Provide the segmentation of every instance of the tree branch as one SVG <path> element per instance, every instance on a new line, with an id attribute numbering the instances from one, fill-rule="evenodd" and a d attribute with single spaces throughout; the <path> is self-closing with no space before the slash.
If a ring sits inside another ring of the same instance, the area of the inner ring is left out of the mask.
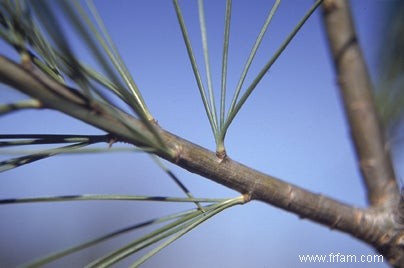
<path id="1" fill-rule="evenodd" d="M 389 148 L 386 144 L 384 139 L 384 135 L 380 126 L 379 121 L 372 94 L 372 85 L 361 50 L 359 46 L 347 0 L 325 0 L 322 6 L 324 22 L 331 52 L 333 56 L 335 68 L 337 73 L 339 86 L 351 130 L 351 133 L 355 147 L 359 165 L 366 188 L 367 188 L 368 200 L 372 206 L 381 207 L 391 207 L 396 206 L 399 197 L 399 193 L 395 175 L 390 155 Z"/>
<path id="2" fill-rule="evenodd" d="M 330 198 L 317 194 L 312 193 L 297 186 L 288 183 L 245 166 L 229 158 L 219 159 L 215 153 L 176 136 L 159 128 L 158 131 L 163 141 L 169 149 L 170 153 L 156 152 L 159 156 L 189 171 L 210 179 L 244 194 L 249 194 L 252 199 L 259 200 L 294 213 L 300 216 L 350 234 L 370 243 L 375 243 L 383 234 L 383 230 L 371 211 L 355 208 Z M 89 105 L 85 97 L 78 94 L 73 94 L 70 89 L 56 82 L 36 69 L 28 68 L 17 64 L 4 57 L 0 56 L 0 81 L 5 83 L 39 100 L 46 107 L 57 110 L 104 130 L 117 138 L 138 146 L 143 146 L 142 142 L 126 125 L 132 125 L 142 130 L 144 135 L 152 137 L 152 133 L 144 126 L 142 122 L 119 110 L 106 104 L 92 100 L 93 104 Z M 388 224 L 391 220 L 391 216 L 378 217 Z M 115 118 L 117 117 L 126 119 L 126 124 Z"/>
<path id="3" fill-rule="evenodd" d="M 398 208 L 399 193 L 388 149 L 385 146 L 383 134 L 380 128 L 372 98 L 371 84 L 356 37 L 347 2 L 343 0 L 325 0 L 323 6 L 324 18 L 344 103 L 365 184 L 368 191 L 368 198 L 372 206 L 368 209 L 359 209 L 322 195 L 313 193 L 269 175 L 264 174 L 226 157 L 222 159 L 218 158 L 215 153 L 176 136 L 156 126 L 156 130 L 167 148 L 163 150 L 155 150 L 155 154 L 183 168 L 247 195 L 252 199 L 261 201 L 291 212 L 299 216 L 344 232 L 356 237 L 372 245 L 388 259 L 392 265 L 404 267 L 404 214 L 397 214 L 397 210 L 404 210 L 404 196 Z M 141 147 L 149 145 L 144 140 L 152 141 L 155 139 L 155 134 L 139 120 L 111 105 L 87 97 L 57 82 L 27 62 L 22 66 L 0 55 L 0 81 L 38 100 L 42 107 L 57 110 L 105 131 L 112 137 Z"/>

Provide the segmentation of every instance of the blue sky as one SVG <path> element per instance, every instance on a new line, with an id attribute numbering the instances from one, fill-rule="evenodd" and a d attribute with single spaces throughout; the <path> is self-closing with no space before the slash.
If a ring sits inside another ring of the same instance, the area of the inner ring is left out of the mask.
<path id="1" fill-rule="evenodd" d="M 317 10 L 262 81 L 230 127 L 226 140 L 227 151 L 230 157 L 249 166 L 315 192 L 324 194 L 359 207 L 366 206 L 366 198 L 337 89 L 335 76 L 323 31 L 320 14 Z M 164 129 L 214 151 L 214 140 L 201 102 L 171 1 L 104 1 L 95 1 L 106 24 L 152 113 Z M 232 208 L 207 222 L 146 263 L 145 267 L 310 267 L 298 261 L 298 254 L 376 254 L 371 248 L 347 235 L 329 229 L 263 203 L 251 202 L 245 206 Z M 7 220 L 0 223 L 0 264 L 11 266 L 44 254 L 137 222 L 187 208 L 189 206 L 100 202 L 15 205 L 0 207 L 0 217 Z M 0 198 L 28 196 L 103 193 L 182 196 L 181 192 L 162 171 L 158 169 L 148 156 L 130 153 L 97 155 L 59 156 L 1 174 Z M 271 6 L 267 1 L 234 1 L 229 56 L 228 90 L 232 92 L 257 34 Z M 98 133 L 102 132 L 56 112 L 40 111 L 30 113 L 22 112 L 0 118 L 0 133 Z M 270 26 L 246 82 L 247 86 L 309 7 L 312 1 L 284 1 Z M 376 77 L 379 40 L 385 2 L 357 0 L 351 6 L 361 43 L 372 74 Z M 205 5 L 214 87 L 219 93 L 223 27 L 224 1 L 206 1 Z M 170 166 L 197 197 L 233 197 L 238 193 L 175 167 Z M 196 1 L 180 1 L 199 66 L 203 71 L 203 63 Z M 101 252 L 110 252 L 117 245 L 112 242 L 95 249 L 86 250 L 70 259 L 62 260 L 59 265 L 79 266 Z M 22 98 L 20 94 L 1 85 L 0 97 L 2 103 Z M 83 61 L 93 62 L 90 53 L 72 38 L 72 44 Z M 119 244 L 130 241 L 134 234 L 114 241 Z M 388 267 L 384 264 L 368 264 L 367 267 Z M 345 267 L 361 267 L 352 263 Z M 329 267 L 342 267 L 339 263 Z"/>

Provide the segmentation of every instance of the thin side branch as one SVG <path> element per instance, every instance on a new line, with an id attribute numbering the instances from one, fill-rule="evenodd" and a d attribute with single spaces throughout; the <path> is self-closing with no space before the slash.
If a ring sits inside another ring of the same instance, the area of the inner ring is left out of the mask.
<path id="1" fill-rule="evenodd" d="M 371 243 L 380 238 L 383 233 L 379 223 L 375 220 L 370 211 L 355 208 L 330 198 L 313 193 L 273 177 L 254 170 L 228 158 L 220 159 L 212 152 L 163 130 L 158 128 L 161 137 L 172 153 L 157 152 L 158 155 L 183 168 L 231 188 L 250 197 L 292 212 L 300 216 L 345 232 Z M 153 135 L 142 122 L 117 109 L 103 103 L 95 101 L 89 106 L 82 96 L 72 95 L 70 89 L 57 83 L 44 74 L 34 73 L 32 68 L 27 68 L 17 64 L 4 57 L 0 56 L 0 81 L 9 85 L 41 101 L 46 107 L 61 111 L 66 114 L 106 131 L 118 139 L 123 140 L 138 146 L 142 146 L 141 142 L 127 126 L 131 125 L 142 131 L 144 136 L 149 136 Z M 387 225 L 391 218 L 387 217 L 382 219 Z M 124 118 L 125 123 L 115 117 Z"/>
<path id="2" fill-rule="evenodd" d="M 325 0 L 323 4 L 323 12 L 326 31 L 338 78 L 339 86 L 347 115 L 356 152 L 360 168 L 367 191 L 370 204 L 376 207 L 391 207 L 397 203 L 399 196 L 398 188 L 388 146 L 387 146 L 383 132 L 380 126 L 372 94 L 372 85 L 360 47 L 358 42 L 349 8 L 349 3 L 345 0 Z"/>

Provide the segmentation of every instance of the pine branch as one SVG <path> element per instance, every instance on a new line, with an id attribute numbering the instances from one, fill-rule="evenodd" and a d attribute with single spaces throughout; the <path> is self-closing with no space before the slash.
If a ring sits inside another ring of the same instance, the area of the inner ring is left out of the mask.
<path id="1" fill-rule="evenodd" d="M 371 207 L 367 209 L 360 209 L 319 194 L 314 193 L 269 175 L 257 171 L 233 160 L 228 157 L 220 158 L 213 152 L 192 143 L 172 134 L 157 126 L 135 118 L 109 103 L 90 98 L 79 91 L 65 86 L 32 64 L 33 58 L 28 54 L 23 57 L 23 64 L 18 64 L 0 55 L 0 81 L 11 86 L 36 100 L 36 105 L 17 104 L 15 109 L 28 108 L 46 108 L 57 110 L 105 131 L 113 140 L 124 141 L 139 147 L 151 148 L 151 152 L 185 169 L 242 193 L 245 203 L 251 199 L 261 201 L 293 213 L 299 216 L 341 231 L 356 237 L 373 246 L 380 252 L 396 267 L 404 267 L 404 212 L 404 196 L 400 198 L 397 184 L 388 149 L 385 143 L 383 133 L 380 127 L 372 95 L 372 86 L 356 36 L 347 1 L 341 0 L 324 0 L 323 9 L 326 29 L 328 36 L 346 112 L 352 132 L 352 136 Z M 4 106 L 4 113 L 13 111 L 14 107 Z M 15 202 L 15 200 L 6 200 L 6 202 Z M 272 63 L 268 62 L 268 69 Z"/>
<path id="2" fill-rule="evenodd" d="M 159 134 L 169 149 L 169 154 L 165 151 L 157 151 L 156 154 L 181 167 L 233 189 L 241 193 L 250 195 L 250 199 L 259 200 L 294 213 L 300 216 L 350 234 L 370 243 L 373 243 L 382 236 L 383 232 L 371 211 L 355 208 L 328 197 L 310 192 L 299 187 L 285 182 L 277 178 L 267 175 L 245 166 L 227 157 L 223 159 L 218 158 L 215 153 L 167 132 L 162 129 L 158 129 Z M 119 140 L 123 140 L 137 146 L 142 146 L 143 142 L 127 126 L 129 125 L 142 132 L 143 136 L 152 138 L 153 134 L 144 126 L 142 122 L 115 108 L 95 100 L 89 106 L 83 96 L 69 95 L 70 89 L 57 83 L 46 75 L 37 70 L 19 65 L 0 55 L 0 81 L 5 83 L 41 101 L 45 107 L 57 110 L 104 130 Z M 382 215 L 377 219 L 382 219 L 387 224 L 392 221 L 390 215 Z M 125 122 L 116 119 L 116 117 L 123 118 Z"/>

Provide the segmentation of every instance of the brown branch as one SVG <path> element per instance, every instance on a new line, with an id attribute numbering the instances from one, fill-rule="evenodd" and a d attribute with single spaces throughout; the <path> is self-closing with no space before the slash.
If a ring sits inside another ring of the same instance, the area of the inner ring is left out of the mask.
<path id="1" fill-rule="evenodd" d="M 364 183 L 367 189 L 368 199 L 375 213 L 372 217 L 374 221 L 379 221 L 378 226 L 384 233 L 372 243 L 375 248 L 384 255 L 394 267 L 404 267 L 404 255 L 403 208 L 404 199 L 400 197 L 389 149 L 384 140 L 384 135 L 380 125 L 372 94 L 372 84 L 358 42 L 347 0 L 325 0 L 322 7 L 324 20 L 330 48 L 333 57 L 339 85 L 355 148 Z M 381 219 L 385 213 L 395 215 L 389 223 Z"/>
<path id="2" fill-rule="evenodd" d="M 375 243 L 383 234 L 383 230 L 373 216 L 373 212 L 352 207 L 330 198 L 310 192 L 301 188 L 255 170 L 245 166 L 229 158 L 219 159 L 215 153 L 183 139 L 163 130 L 158 129 L 162 139 L 172 153 L 157 153 L 162 157 L 169 161 L 190 171 L 233 189 L 241 193 L 250 195 L 252 199 L 259 200 L 294 213 L 300 216 L 350 234 L 370 243 Z M 146 136 L 152 135 L 142 122 L 121 111 L 100 102 L 94 101 L 93 105 L 87 105 L 87 101 L 84 96 L 71 93 L 69 88 L 57 83 L 44 74 L 30 68 L 26 68 L 0 56 L 0 81 L 5 83 L 41 101 L 45 107 L 57 110 L 104 130 L 113 136 L 126 141 L 135 145 L 142 145 L 142 141 L 137 138 L 116 116 L 126 119 L 126 123 L 135 126 L 143 131 Z M 380 218 L 387 224 L 393 221 L 391 216 L 387 214 Z M 96 106 L 96 111 L 92 108 Z"/>
<path id="3" fill-rule="evenodd" d="M 372 94 L 372 85 L 361 50 L 359 46 L 347 0 L 325 0 L 322 6 L 326 31 L 338 78 L 338 82 L 345 108 L 360 168 L 365 185 L 367 189 L 368 200 L 372 206 L 381 207 L 391 207 L 396 205 L 399 197 L 399 193 L 395 175 L 390 155 L 389 149 L 384 140 L 384 135 L 380 126 Z"/>

